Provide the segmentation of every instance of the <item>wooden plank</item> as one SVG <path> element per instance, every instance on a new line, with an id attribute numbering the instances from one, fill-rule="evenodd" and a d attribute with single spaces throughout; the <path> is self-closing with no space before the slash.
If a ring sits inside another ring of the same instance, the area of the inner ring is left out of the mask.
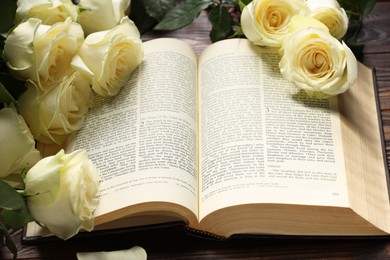
<path id="1" fill-rule="evenodd" d="M 363 28 L 359 36 L 359 41 L 365 44 L 364 54 L 375 53 L 390 53 L 390 20 L 389 18 L 390 2 L 382 2 L 376 4 L 372 12 L 368 16 L 364 18 L 363 24 Z"/>

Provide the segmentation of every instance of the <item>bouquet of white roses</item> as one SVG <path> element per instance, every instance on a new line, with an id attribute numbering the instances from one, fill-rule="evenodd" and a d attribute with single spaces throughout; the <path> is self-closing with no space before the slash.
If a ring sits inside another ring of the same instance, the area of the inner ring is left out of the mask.
<path id="1" fill-rule="evenodd" d="M 241 25 L 244 33 L 255 45 L 280 48 L 281 59 L 279 65 L 281 73 L 286 79 L 292 82 L 312 96 L 322 98 L 343 93 L 354 83 L 357 77 L 357 60 L 348 46 L 339 40 L 346 34 L 348 26 L 348 18 L 345 11 L 340 6 L 336 0 L 321 1 L 317 0 L 296 0 L 292 1 L 276 0 L 255 0 L 243 8 L 241 19 Z"/>
<path id="2" fill-rule="evenodd" d="M 83 0 L 76 4 L 69 0 L 17 0 L 2 1 L 1 10 L 6 18 L 2 28 L 2 54 L 0 85 L 0 128 L 2 145 L 0 149 L 1 166 L 0 175 L 0 242 L 5 245 L 16 255 L 16 249 L 9 233 L 10 230 L 20 228 L 29 221 L 35 221 L 60 238 L 67 239 L 77 234 L 80 229 L 91 231 L 94 226 L 94 213 L 99 200 L 99 173 L 84 149 L 67 154 L 61 149 L 55 154 L 42 158 L 41 154 L 36 148 L 36 143 L 61 147 L 70 135 L 82 127 L 93 94 L 108 96 L 115 96 L 125 84 L 129 75 L 143 60 L 142 42 L 137 28 L 127 15 L 131 1 L 105 1 Z"/>

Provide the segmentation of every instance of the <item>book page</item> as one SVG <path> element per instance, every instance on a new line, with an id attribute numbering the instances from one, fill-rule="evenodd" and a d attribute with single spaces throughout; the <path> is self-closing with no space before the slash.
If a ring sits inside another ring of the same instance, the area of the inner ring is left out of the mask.
<path id="1" fill-rule="evenodd" d="M 386 160 L 386 156 L 383 139 L 383 133 L 380 116 L 379 104 L 376 95 L 377 91 L 372 70 L 360 63 L 358 65 L 358 77 L 354 85 L 345 93 L 339 96 L 343 139 L 346 157 L 347 180 L 350 196 L 350 203 L 352 209 L 375 225 L 390 233 L 390 211 L 389 188 L 388 172 Z"/>
<path id="2" fill-rule="evenodd" d="M 235 205 L 254 203 L 271 203 L 338 206 L 348 206 L 348 201 L 342 143 L 340 133 L 340 121 L 337 111 L 337 99 L 323 100 L 312 99 L 300 91 L 292 84 L 283 79 L 278 66 L 280 58 L 276 50 L 253 46 L 245 39 L 232 39 L 218 42 L 205 50 L 199 61 L 199 100 L 200 112 L 199 116 L 200 146 L 200 219 L 218 209 Z"/>
<path id="3" fill-rule="evenodd" d="M 110 98 L 95 97 L 92 108 L 89 112 L 83 128 L 77 133 L 72 149 L 86 149 L 91 160 L 95 163 L 101 174 L 101 198 L 96 215 L 102 215 L 130 205 L 149 202 L 175 203 L 191 210 L 197 216 L 197 177 L 196 138 L 196 56 L 192 49 L 186 44 L 177 40 L 160 39 L 144 42 L 145 58 L 143 62 L 131 76 L 128 83 L 117 96 Z"/>

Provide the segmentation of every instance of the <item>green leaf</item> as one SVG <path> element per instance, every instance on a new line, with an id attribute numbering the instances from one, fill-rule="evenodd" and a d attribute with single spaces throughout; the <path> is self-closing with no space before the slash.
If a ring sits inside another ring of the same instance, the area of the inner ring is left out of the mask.
<path id="1" fill-rule="evenodd" d="M 0 86 L 0 101 L 5 102 L 13 102 L 19 98 L 19 97 L 25 90 L 26 89 L 23 81 L 18 80 L 13 77 L 7 72 L 5 73 L 0 73 L 0 84 L 3 86 Z M 9 97 L 11 96 L 12 98 Z"/>
<path id="2" fill-rule="evenodd" d="M 212 4 L 212 0 L 187 0 L 177 5 L 166 14 L 163 20 L 154 27 L 155 30 L 176 30 L 186 26 L 195 20 L 200 14 L 204 10 L 211 4 Z"/>
<path id="3" fill-rule="evenodd" d="M 229 13 L 226 7 L 221 5 L 217 5 L 219 6 L 214 6 L 211 10 L 208 17 L 212 25 L 212 28 L 210 32 L 210 38 L 212 42 L 215 42 L 224 39 L 226 39 L 228 35 L 232 33 L 232 28 L 233 24 L 232 17 Z"/>
<path id="4" fill-rule="evenodd" d="M 227 5 L 235 5 L 237 2 L 237 0 L 222 0 L 221 3 L 226 6 Z M 253 1 L 251 0 L 245 0 L 248 1 Z"/>
<path id="5" fill-rule="evenodd" d="M 366 1 L 361 1 L 360 6 L 361 14 L 361 19 L 368 15 L 372 10 L 374 7 L 376 3 L 376 0 L 364 0 Z"/>
<path id="6" fill-rule="evenodd" d="M 147 13 L 158 21 L 161 21 L 164 17 L 175 5 L 175 0 L 143 0 L 144 6 Z"/>
<path id="7" fill-rule="evenodd" d="M 363 52 L 364 46 L 364 44 L 359 42 L 355 36 L 351 36 L 353 37 L 346 38 L 345 41 L 345 42 L 347 45 L 351 50 L 353 52 L 357 59 L 361 59 L 360 58 Z"/>
<path id="8" fill-rule="evenodd" d="M 245 35 L 244 34 L 244 33 L 241 26 L 236 26 L 236 30 L 237 29 L 234 33 L 234 34 L 229 37 L 231 38 L 237 38 Z"/>
<path id="9" fill-rule="evenodd" d="M 24 225 L 29 222 L 33 220 L 26 207 L 23 208 L 23 209 L 15 211 L 11 210 L 4 210 L 0 212 L 0 219 L 4 222 L 5 226 L 10 228 L 17 229 L 21 228 Z"/>
<path id="10" fill-rule="evenodd" d="M 0 104 L 7 103 L 16 102 L 16 101 L 13 97 L 7 90 L 5 86 L 0 82 Z"/>
<path id="11" fill-rule="evenodd" d="M 26 176 L 28 172 L 29 171 L 25 168 L 21 171 L 20 175 L 23 179 L 27 177 Z"/>
<path id="12" fill-rule="evenodd" d="M 360 5 L 361 0 L 338 0 L 339 3 L 341 7 L 342 7 L 347 10 L 351 10 L 356 9 L 356 7 Z M 364 1 L 366 0 L 362 0 Z"/>
<path id="13" fill-rule="evenodd" d="M 10 251 L 14 256 L 13 260 L 14 259 L 17 259 L 17 249 L 7 229 L 1 221 L 0 222 L 0 234 L 1 238 L 3 235 L 5 239 L 5 243 L 4 243 Z"/>
<path id="14" fill-rule="evenodd" d="M 253 1 L 251 0 L 238 0 L 238 4 L 240 8 L 241 11 L 251 2 Z"/>
<path id="15" fill-rule="evenodd" d="M 147 13 L 144 6 L 143 1 L 139 0 L 135 1 L 132 1 L 131 6 L 129 17 L 134 22 L 138 29 L 141 34 L 142 34 L 152 29 L 157 23 L 157 21 Z"/>
<path id="16" fill-rule="evenodd" d="M 4 181 L 0 180 L 0 209 L 11 210 L 17 210 L 22 209 L 25 207 L 25 203 L 23 197 L 13 188 L 6 183 Z"/>
<path id="17" fill-rule="evenodd" d="M 0 26 L 0 33 L 6 33 L 14 24 L 14 19 L 17 6 L 15 0 L 1 0 L 0 3 L 0 15 L 1 19 Z"/>

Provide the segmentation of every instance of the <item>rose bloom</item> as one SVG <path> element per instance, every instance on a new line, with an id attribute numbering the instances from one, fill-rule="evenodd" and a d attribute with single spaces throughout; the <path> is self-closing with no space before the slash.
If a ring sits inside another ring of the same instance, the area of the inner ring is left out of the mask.
<path id="1" fill-rule="evenodd" d="M 78 9 L 77 5 L 74 5 L 71 0 L 17 0 L 17 8 L 15 16 L 15 24 L 19 23 L 24 19 L 32 17 L 42 20 L 43 24 L 51 25 L 57 22 L 64 22 L 69 16 L 73 22 L 77 20 L 78 13 Z"/>
<path id="2" fill-rule="evenodd" d="M 87 36 L 79 51 L 79 55 L 74 58 L 72 65 L 80 71 L 87 77 L 89 77 L 92 88 L 97 94 L 104 96 L 115 96 L 126 83 L 129 76 L 142 61 L 144 56 L 142 43 L 138 29 L 135 25 L 128 17 L 124 17 L 119 25 L 110 30 L 94 33 Z"/>
<path id="3" fill-rule="evenodd" d="M 315 18 L 325 24 L 328 28 L 330 32 L 335 38 L 340 39 L 346 34 L 348 27 L 348 17 L 344 9 L 340 7 L 339 3 L 335 0 L 307 0 L 307 4 L 311 11 L 311 17 Z"/>
<path id="4" fill-rule="evenodd" d="M 306 0 L 254 0 L 246 6 L 243 11 L 241 17 L 241 23 L 242 29 L 246 37 L 252 42 L 257 45 L 275 47 L 280 47 L 283 41 L 286 37 L 288 33 L 288 29 L 287 27 L 290 20 L 294 15 L 309 15 L 309 10 L 306 3 Z"/>
<path id="5" fill-rule="evenodd" d="M 94 213 L 99 201 L 99 174 L 95 166 L 89 159 L 85 150 L 78 150 L 66 155 L 62 149 L 56 155 L 45 157 L 36 164 L 28 171 L 24 180 L 25 184 L 25 194 L 27 194 L 27 206 L 34 220 L 46 227 L 55 235 L 65 240 L 77 234 L 80 229 L 91 231 L 94 226 Z"/>
<path id="6" fill-rule="evenodd" d="M 81 26 L 74 22 L 69 18 L 64 22 L 59 22 L 51 26 L 42 24 L 41 20 L 34 18 L 30 18 L 17 26 L 8 36 L 5 41 L 4 50 L 3 54 L 12 73 L 15 77 L 21 80 L 25 80 L 29 79 L 35 82 L 42 90 L 47 89 L 57 85 L 61 82 L 63 77 L 72 72 L 71 61 L 84 39 L 84 35 Z"/>
<path id="7" fill-rule="evenodd" d="M 282 74 L 288 81 L 293 82 L 300 88 L 304 90 L 310 95 L 319 98 L 324 98 L 345 92 L 355 81 L 357 77 L 357 60 L 352 52 L 345 43 L 341 43 L 335 38 L 324 28 L 317 26 L 318 21 L 310 18 L 297 16 L 291 22 L 290 28 L 294 31 L 285 41 L 280 51 L 282 57 L 279 64 L 280 70 Z"/>
<path id="8" fill-rule="evenodd" d="M 82 9 L 78 17 L 78 23 L 80 23 L 86 35 L 95 32 L 108 30 L 119 24 L 122 18 L 128 14 L 131 0 L 80 0 L 78 5 Z"/>
<path id="9" fill-rule="evenodd" d="M 129 249 L 128 249 L 112 251 L 108 251 L 88 252 L 82 252 L 76 253 L 77 259 L 78 260 L 107 260 L 111 259 L 122 260 L 126 259 L 131 260 L 147 260 L 147 254 L 145 250 L 141 247 L 137 246 L 135 246 Z"/>
<path id="10" fill-rule="evenodd" d="M 22 116 L 18 114 L 13 105 L 9 107 L 6 107 L 0 110 L 0 141 L 1 145 L 0 150 L 1 165 L 0 170 L 0 179 L 4 178 L 13 173 L 20 173 L 24 169 L 29 169 L 42 158 L 39 152 L 35 147 L 35 141 L 31 133 Z"/>
<path id="11" fill-rule="evenodd" d="M 69 76 L 64 77 L 63 81 L 55 88 L 41 94 L 36 84 L 31 81 L 26 81 L 27 90 L 19 97 L 20 108 L 20 112 L 28 124 L 35 139 L 40 142 L 46 144 L 63 144 L 71 133 L 75 132 L 81 128 L 83 124 L 85 116 L 88 111 L 91 95 L 91 90 L 87 80 L 82 77 L 79 73 L 75 72 Z"/>

